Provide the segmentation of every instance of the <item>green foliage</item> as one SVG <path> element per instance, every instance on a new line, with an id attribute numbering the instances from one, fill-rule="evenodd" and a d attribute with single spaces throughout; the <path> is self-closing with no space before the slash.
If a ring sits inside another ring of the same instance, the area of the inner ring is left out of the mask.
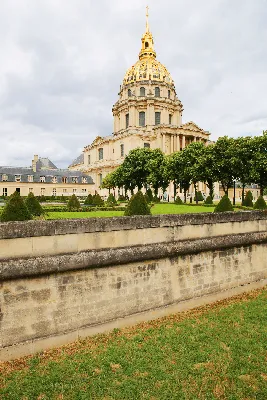
<path id="1" fill-rule="evenodd" d="M 267 208 L 266 203 L 263 197 L 264 196 L 259 196 L 257 200 L 254 205 L 254 209 L 258 209 L 262 210 Z"/>
<path id="2" fill-rule="evenodd" d="M 197 200 L 200 201 L 204 201 L 204 199 L 201 191 L 197 191 Z M 196 201 L 196 197 L 194 197 L 194 201 Z"/>
<path id="3" fill-rule="evenodd" d="M 90 194 L 88 194 L 88 195 L 84 202 L 84 205 L 93 205 L 93 196 Z"/>
<path id="4" fill-rule="evenodd" d="M 219 212 L 234 211 L 233 205 L 232 204 L 230 200 L 227 195 L 224 195 L 220 201 L 215 208 L 214 212 Z"/>
<path id="5" fill-rule="evenodd" d="M 114 195 L 111 193 L 110 193 L 108 197 L 107 202 L 106 202 L 108 206 L 116 206 L 117 204 L 117 202 Z"/>
<path id="6" fill-rule="evenodd" d="M 25 201 L 25 203 L 31 215 L 36 216 L 40 216 L 43 214 L 43 210 L 42 207 L 37 199 L 32 192 L 30 192 L 27 197 Z"/>
<path id="7" fill-rule="evenodd" d="M 212 197 L 211 196 L 207 196 L 206 200 L 205 200 L 204 204 L 208 205 L 212 205 L 213 203 Z"/>
<path id="8" fill-rule="evenodd" d="M 97 206 L 101 206 L 104 205 L 104 201 L 98 193 L 96 193 L 93 197 L 93 205 Z"/>
<path id="9" fill-rule="evenodd" d="M 44 195 L 39 196 L 37 197 L 40 203 L 41 202 L 46 202 L 47 199 L 46 198 Z"/>
<path id="10" fill-rule="evenodd" d="M 152 202 L 153 200 L 153 194 L 151 189 L 149 188 L 146 193 L 146 194 L 148 198 L 148 202 Z"/>
<path id="11" fill-rule="evenodd" d="M 138 191 L 135 195 L 132 196 L 126 208 L 124 216 L 141 215 L 150 215 L 151 213 L 150 209 L 148 205 L 142 192 Z"/>
<path id="12" fill-rule="evenodd" d="M 80 209 L 80 203 L 78 199 L 74 193 L 70 198 L 67 205 L 67 209 L 70 211 L 76 210 Z"/>
<path id="13" fill-rule="evenodd" d="M 177 196 L 174 203 L 178 205 L 183 205 L 184 204 L 182 200 L 179 196 Z"/>
<path id="14" fill-rule="evenodd" d="M 153 203 L 160 203 L 160 198 L 159 197 L 155 195 L 153 198 Z"/>
<path id="15" fill-rule="evenodd" d="M 249 207 L 253 207 L 253 196 L 251 191 L 248 191 L 246 194 L 244 201 L 242 203 L 243 206 Z"/>
<path id="16" fill-rule="evenodd" d="M 3 211 L 1 215 L 1 220 L 2 222 L 11 221 L 23 221 L 32 219 L 32 217 L 25 203 L 18 192 L 16 190 L 9 198 L 9 199 L 4 207 Z"/>
<path id="17" fill-rule="evenodd" d="M 126 197 L 122 195 L 119 195 L 118 200 L 119 201 L 126 201 Z"/>

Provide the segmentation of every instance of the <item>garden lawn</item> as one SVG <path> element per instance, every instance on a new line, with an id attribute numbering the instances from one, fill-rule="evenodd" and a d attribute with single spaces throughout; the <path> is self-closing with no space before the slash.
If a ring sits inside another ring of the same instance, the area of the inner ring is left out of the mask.
<path id="1" fill-rule="evenodd" d="M 162 204 L 155 204 L 151 210 L 153 215 L 158 214 L 175 214 L 196 213 L 207 212 L 211 212 L 215 209 L 213 207 L 195 206 L 183 205 L 179 205 L 164 203 Z M 63 219 L 82 218 L 105 217 L 123 216 L 125 212 L 121 211 L 117 211 L 102 211 L 80 212 L 48 212 L 46 218 L 47 219 Z"/>
<path id="2" fill-rule="evenodd" d="M 81 399 L 108 400 L 161 400 L 165 399 L 194 400 L 225 399 L 267 400 L 267 288 L 222 301 L 214 304 L 121 330 L 117 329 L 110 334 L 100 335 L 31 357 L 0 364 L 0 397 L 4 399 L 17 400 L 54 400 L 58 399 L 69 400 Z"/>

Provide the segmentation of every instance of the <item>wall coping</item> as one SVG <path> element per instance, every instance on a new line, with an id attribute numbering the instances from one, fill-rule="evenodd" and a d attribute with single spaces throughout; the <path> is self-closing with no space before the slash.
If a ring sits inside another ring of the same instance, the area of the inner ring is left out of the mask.
<path id="1" fill-rule="evenodd" d="M 61 220 L 43 221 L 39 220 L 31 221 L 5 222 L 0 223 L 0 239 L 9 239 L 60 235 L 71 234 L 76 234 L 130 230 L 165 227 L 192 225 L 239 222 L 259 220 L 267 220 L 267 211 L 239 211 L 241 212 L 205 213 L 179 214 L 170 214 L 147 216 L 118 217 L 104 218 L 71 219 Z"/>

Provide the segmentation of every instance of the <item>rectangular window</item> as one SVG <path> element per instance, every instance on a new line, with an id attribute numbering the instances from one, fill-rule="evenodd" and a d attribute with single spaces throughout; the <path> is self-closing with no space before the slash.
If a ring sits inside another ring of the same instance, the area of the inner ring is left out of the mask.
<path id="1" fill-rule="evenodd" d="M 29 188 L 29 193 L 33 193 L 33 188 Z"/>
<path id="2" fill-rule="evenodd" d="M 65 183 L 66 185 L 67 181 L 67 177 L 62 177 L 62 183 Z"/>
<path id="3" fill-rule="evenodd" d="M 56 188 L 53 188 L 52 193 L 53 196 L 56 196 L 57 194 Z"/>
<path id="4" fill-rule="evenodd" d="M 3 196 L 7 196 L 7 188 L 3 188 Z"/>
<path id="5" fill-rule="evenodd" d="M 171 93 L 169 89 L 168 92 L 168 97 L 170 100 Z"/>
<path id="6" fill-rule="evenodd" d="M 160 125 L 161 121 L 161 112 L 155 112 L 155 125 Z"/>
<path id="7" fill-rule="evenodd" d="M 43 183 L 46 181 L 45 176 L 40 176 L 40 182 L 44 182 Z"/>
<path id="8" fill-rule="evenodd" d="M 150 148 L 150 143 L 144 143 L 144 148 Z"/>
<path id="9" fill-rule="evenodd" d="M 72 183 L 78 183 L 78 177 L 72 177 Z"/>
<path id="10" fill-rule="evenodd" d="M 102 184 L 102 179 L 103 181 L 102 177 L 102 174 L 99 174 L 99 186 L 103 185 Z"/>
<path id="11" fill-rule="evenodd" d="M 103 148 L 99 148 L 98 151 L 99 160 L 103 160 Z"/>
<path id="12" fill-rule="evenodd" d="M 15 175 L 15 182 L 21 182 L 21 175 Z"/>
<path id="13" fill-rule="evenodd" d="M 63 193 L 67 193 L 67 189 L 63 189 Z"/>
<path id="14" fill-rule="evenodd" d="M 87 191 L 87 189 L 82 189 L 82 193 L 86 193 Z"/>
<path id="15" fill-rule="evenodd" d="M 8 176 L 5 174 L 3 174 L 2 177 L 2 181 L 5 182 L 8 180 Z"/>
<path id="16" fill-rule="evenodd" d="M 33 182 L 33 175 L 28 175 L 28 182 Z"/>
<path id="17" fill-rule="evenodd" d="M 45 195 L 45 188 L 41 188 L 41 195 Z"/>
<path id="18" fill-rule="evenodd" d="M 82 183 L 87 183 L 87 178 L 85 177 L 82 178 Z"/>
<path id="19" fill-rule="evenodd" d="M 88 164 L 89 166 L 91 162 L 90 155 L 88 155 Z"/>
<path id="20" fill-rule="evenodd" d="M 145 112 L 139 112 L 139 126 L 145 126 Z"/>
<path id="21" fill-rule="evenodd" d="M 121 144 L 120 147 L 121 157 L 125 156 L 124 155 L 124 144 Z"/>
<path id="22" fill-rule="evenodd" d="M 126 116 L 126 130 L 129 126 L 129 114 L 126 114 L 125 118 Z"/>
<path id="23" fill-rule="evenodd" d="M 173 115 L 169 114 L 169 125 L 173 124 L 172 123 L 172 116 Z"/>
<path id="24" fill-rule="evenodd" d="M 73 189 L 73 193 L 77 193 L 77 189 Z"/>

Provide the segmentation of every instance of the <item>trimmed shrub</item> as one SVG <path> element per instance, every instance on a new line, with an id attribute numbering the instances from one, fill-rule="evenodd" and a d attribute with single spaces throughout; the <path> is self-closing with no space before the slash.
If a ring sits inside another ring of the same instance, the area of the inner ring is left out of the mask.
<path id="1" fill-rule="evenodd" d="M 207 196 L 206 200 L 205 200 L 204 204 L 208 205 L 212 205 L 213 204 L 213 200 L 211 196 Z"/>
<path id="2" fill-rule="evenodd" d="M 25 203 L 31 215 L 36 216 L 40 216 L 44 213 L 43 209 L 38 200 L 34 195 L 32 192 L 30 192 L 27 197 L 25 201 Z"/>
<path id="3" fill-rule="evenodd" d="M 108 197 L 107 202 L 106 201 L 107 206 L 116 206 L 117 204 L 117 202 L 113 194 L 111 192 Z"/>
<path id="4" fill-rule="evenodd" d="M 103 200 L 100 196 L 99 194 L 95 194 L 93 197 L 93 205 L 100 206 L 104 205 L 104 201 Z"/>
<path id="5" fill-rule="evenodd" d="M 80 203 L 78 199 L 74 193 L 70 198 L 67 205 L 67 209 L 70 211 L 76 210 L 80 209 Z"/>
<path id="6" fill-rule="evenodd" d="M 3 211 L 1 215 L 1 221 L 5 222 L 8 221 L 23 221 L 32 219 L 32 217 L 25 203 L 19 193 L 19 192 L 15 191 L 10 197 L 8 201 L 4 207 Z"/>
<path id="7" fill-rule="evenodd" d="M 254 209 L 257 209 L 262 210 L 267 208 L 266 202 L 265 201 L 263 197 L 264 196 L 259 196 L 257 200 L 254 205 Z"/>
<path id="8" fill-rule="evenodd" d="M 147 196 L 149 201 L 147 202 L 152 202 L 153 200 L 153 194 L 151 189 L 149 188 L 146 193 Z"/>
<path id="9" fill-rule="evenodd" d="M 93 196 L 90 194 L 88 194 L 88 195 L 84 202 L 84 205 L 93 205 Z"/>
<path id="10" fill-rule="evenodd" d="M 126 201 L 127 200 L 125 196 L 121 195 L 119 195 L 118 200 L 119 201 Z"/>
<path id="11" fill-rule="evenodd" d="M 145 197 L 141 191 L 139 191 L 134 195 L 132 196 L 127 206 L 124 214 L 125 216 L 140 215 L 151 215 L 150 207 L 148 205 L 145 199 Z"/>
<path id="12" fill-rule="evenodd" d="M 156 203 L 160 203 L 160 198 L 156 196 L 153 197 L 153 202 Z"/>
<path id="13" fill-rule="evenodd" d="M 214 212 L 219 212 L 234 211 L 233 205 L 232 204 L 230 200 L 227 195 L 224 195 L 220 201 L 215 208 Z"/>
<path id="14" fill-rule="evenodd" d="M 204 199 L 201 191 L 197 191 L 197 197 L 198 201 L 204 201 Z M 194 201 L 196 201 L 196 196 L 194 196 Z"/>
<path id="15" fill-rule="evenodd" d="M 43 195 L 39 196 L 37 196 L 38 201 L 41 202 L 46 202 L 46 197 Z"/>
<path id="16" fill-rule="evenodd" d="M 182 200 L 179 196 L 177 196 L 174 203 L 177 205 L 183 205 L 184 204 Z"/>
<path id="17" fill-rule="evenodd" d="M 248 191 L 246 194 L 245 198 L 242 204 L 242 206 L 249 207 L 253 207 L 253 196 L 251 191 Z"/>

